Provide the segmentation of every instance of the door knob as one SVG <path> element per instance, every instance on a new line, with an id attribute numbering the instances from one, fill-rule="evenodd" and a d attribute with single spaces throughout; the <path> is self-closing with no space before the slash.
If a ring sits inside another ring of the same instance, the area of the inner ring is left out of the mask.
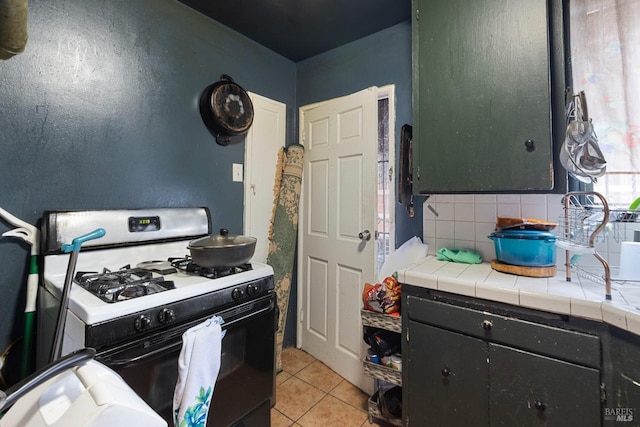
<path id="1" fill-rule="evenodd" d="M 364 241 L 369 241 L 371 237 L 371 234 L 369 230 L 365 230 L 361 232 L 358 235 L 359 238 Z"/>

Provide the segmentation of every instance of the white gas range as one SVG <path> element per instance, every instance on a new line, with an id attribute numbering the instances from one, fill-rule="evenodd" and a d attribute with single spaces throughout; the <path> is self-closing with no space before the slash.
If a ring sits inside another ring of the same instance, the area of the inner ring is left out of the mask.
<path id="1" fill-rule="evenodd" d="M 177 373 L 177 360 L 184 331 L 214 315 L 222 316 L 226 333 L 223 343 L 222 365 L 216 390 L 224 389 L 214 396 L 211 407 L 228 408 L 210 425 L 226 425 L 241 419 L 255 425 L 268 425 L 270 404 L 274 391 L 275 332 L 277 311 L 272 267 L 256 262 L 216 269 L 198 267 L 189 257 L 189 241 L 211 234 L 210 210 L 203 208 L 160 208 L 162 209 L 47 212 L 44 219 L 42 252 L 44 256 L 43 278 L 39 292 L 38 323 L 38 367 L 48 363 L 70 257 L 61 251 L 61 246 L 99 227 L 106 231 L 104 237 L 88 241 L 81 247 L 70 292 L 62 342 L 62 355 L 86 346 L 96 349 L 96 359 L 118 372 L 151 407 L 169 421 L 172 395 Z M 255 385 L 251 392 L 233 387 L 247 379 Z"/>
<path id="2" fill-rule="evenodd" d="M 251 262 L 250 270 L 212 279 L 176 268 L 174 272 L 166 273 L 151 271 L 154 278 L 162 277 L 173 282 L 175 288 L 162 292 L 146 295 L 142 298 L 133 298 L 111 303 L 106 302 L 76 283 L 72 286 L 69 303 L 69 310 L 87 325 L 91 325 L 134 313 L 166 305 L 181 300 L 250 282 L 257 279 L 273 275 L 273 268 L 265 264 Z M 134 267 L 145 262 L 164 260 L 157 265 L 170 264 L 168 259 L 184 259 L 188 251 L 187 247 L 188 241 L 173 242 L 89 251 L 81 251 L 76 265 L 76 275 L 80 272 L 102 272 L 105 268 L 113 272 L 117 272 L 127 265 Z M 45 257 L 45 279 L 44 286 L 47 291 L 59 298 L 62 292 L 69 258 L 69 254 L 59 254 Z"/>

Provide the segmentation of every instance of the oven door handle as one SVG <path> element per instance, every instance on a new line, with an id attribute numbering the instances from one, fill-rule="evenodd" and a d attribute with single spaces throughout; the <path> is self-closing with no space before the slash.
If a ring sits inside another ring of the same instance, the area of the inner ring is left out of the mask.
<path id="1" fill-rule="evenodd" d="M 270 301 L 269 305 L 260 309 L 228 322 L 224 321 L 224 317 L 221 325 L 223 331 L 235 324 L 243 321 L 252 317 L 260 315 L 268 312 L 273 310 L 275 305 L 273 301 Z"/>
<path id="2" fill-rule="evenodd" d="M 182 340 L 180 340 L 148 352 L 143 353 L 137 356 L 120 359 L 112 359 L 108 356 L 105 358 L 98 358 L 99 361 L 105 364 L 113 369 L 140 363 L 146 360 L 154 357 L 159 354 L 163 354 L 170 351 L 180 348 L 182 345 Z M 270 311 L 274 309 L 275 304 L 272 301 L 269 305 L 260 309 L 228 322 L 224 322 L 221 326 L 223 331 L 227 329 L 235 324 Z"/>
<path id="3" fill-rule="evenodd" d="M 137 356 L 120 359 L 113 359 L 108 356 L 104 358 L 97 357 L 97 360 L 107 365 L 112 369 L 116 369 L 140 363 L 152 358 L 159 354 L 160 354 L 181 348 L 182 342 L 181 340 L 151 351 L 143 353 Z"/>

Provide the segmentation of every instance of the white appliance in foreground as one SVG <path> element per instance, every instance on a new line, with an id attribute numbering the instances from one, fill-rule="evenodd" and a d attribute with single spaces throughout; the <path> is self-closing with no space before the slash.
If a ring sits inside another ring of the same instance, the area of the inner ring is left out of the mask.
<path id="1" fill-rule="evenodd" d="M 166 427 L 167 423 L 144 402 L 115 372 L 98 362 L 91 360 L 84 364 L 65 371 L 44 382 L 28 392 L 17 401 L 0 420 L 0 427 L 39 427 L 43 426 L 60 427 L 104 427 L 121 426 Z"/>

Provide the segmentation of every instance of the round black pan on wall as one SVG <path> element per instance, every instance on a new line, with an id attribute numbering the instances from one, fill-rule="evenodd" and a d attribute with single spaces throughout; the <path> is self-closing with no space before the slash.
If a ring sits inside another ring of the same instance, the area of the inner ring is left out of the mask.
<path id="1" fill-rule="evenodd" d="M 246 91 L 242 87 L 235 83 L 231 77 L 223 74 L 219 81 L 208 86 L 200 96 L 200 112 L 206 126 L 216 139 L 217 143 L 221 145 L 229 145 L 231 137 L 245 134 L 252 125 L 254 115 L 252 102 Z"/>

